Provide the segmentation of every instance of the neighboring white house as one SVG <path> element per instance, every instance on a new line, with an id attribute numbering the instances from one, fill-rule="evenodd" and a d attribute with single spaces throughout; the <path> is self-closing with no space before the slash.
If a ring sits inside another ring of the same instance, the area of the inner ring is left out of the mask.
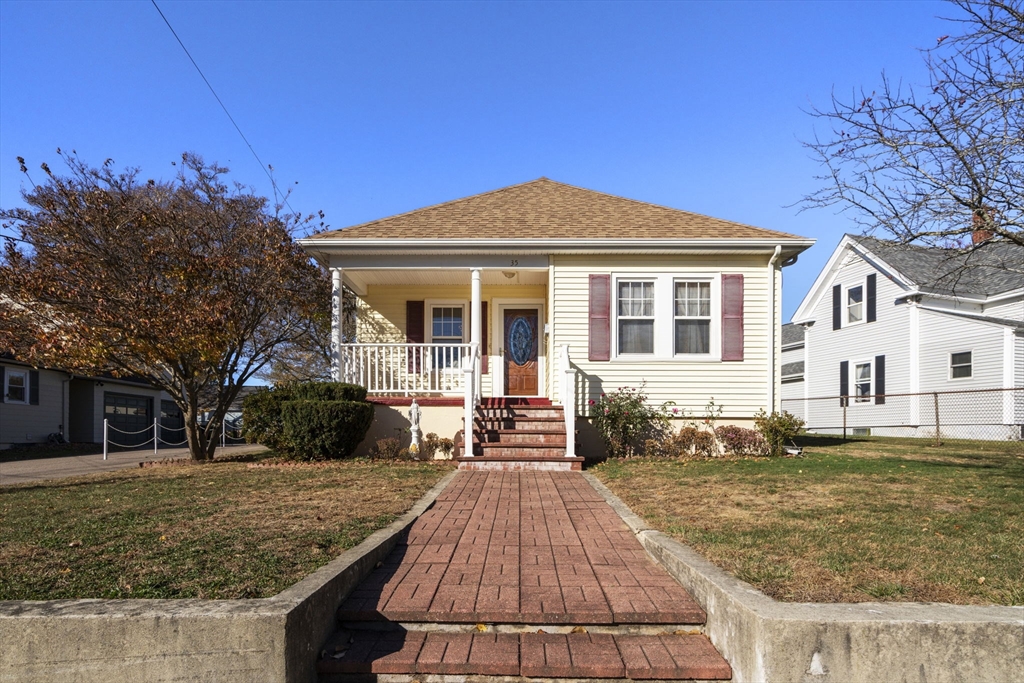
<path id="1" fill-rule="evenodd" d="M 57 369 L 37 369 L 4 355 L 0 360 L 0 386 L 4 390 L 0 399 L 0 450 L 16 445 L 46 443 L 50 434 L 61 434 L 64 439 L 76 443 L 101 443 L 103 436 L 103 420 L 107 418 L 112 428 L 126 432 L 135 432 L 152 427 L 154 416 L 159 417 L 162 428 L 161 438 L 175 443 L 183 438 L 181 414 L 169 397 L 140 380 L 104 377 L 79 377 Z M 111 433 L 111 440 L 126 445 L 134 445 L 153 437 L 151 428 L 149 433 L 135 434 Z"/>
<path id="2" fill-rule="evenodd" d="M 845 425 L 853 434 L 934 436 L 937 411 L 941 432 L 956 438 L 1021 438 L 1024 421 L 1024 249 L 1006 241 L 979 239 L 978 248 L 966 256 L 955 250 L 899 245 L 876 238 L 845 235 L 791 320 L 804 329 L 802 380 L 784 384 L 783 409 L 802 416 L 816 432 L 839 433 Z M 786 325 L 794 355 L 797 351 L 795 326 Z"/>
<path id="3" fill-rule="evenodd" d="M 575 417 L 588 415 L 589 403 L 610 390 L 644 385 L 652 403 L 673 402 L 699 415 L 710 398 L 724 407 L 723 420 L 749 425 L 755 412 L 779 406 L 781 268 L 794 260 L 813 240 L 583 189 L 544 178 L 305 239 L 299 243 L 334 274 L 336 376 L 367 386 L 372 400 L 398 408 L 416 398 L 423 409 L 423 429 L 450 438 L 470 417 L 480 452 L 488 452 L 515 425 L 572 454 Z M 356 342 L 341 344 L 342 282 L 357 294 Z M 401 413 L 380 410 L 370 440 L 410 425 Z M 598 447 L 583 428 L 580 437 L 585 455 L 596 455 Z M 562 431 L 542 430 L 541 418 Z M 559 406 L 570 406 L 562 427 Z"/>
<path id="4" fill-rule="evenodd" d="M 803 419 L 805 410 L 804 402 L 795 400 L 804 398 L 804 368 L 806 355 L 805 336 L 805 330 L 804 326 L 788 323 L 781 327 L 781 408 L 786 411 Z"/>

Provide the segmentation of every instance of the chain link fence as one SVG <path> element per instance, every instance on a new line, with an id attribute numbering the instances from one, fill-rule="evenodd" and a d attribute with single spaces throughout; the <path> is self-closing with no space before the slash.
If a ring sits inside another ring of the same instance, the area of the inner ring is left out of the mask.
<path id="1" fill-rule="evenodd" d="M 1024 387 L 854 396 L 833 396 L 781 399 L 781 409 L 804 419 L 808 432 L 849 436 L 889 436 L 933 439 L 936 443 L 953 439 L 975 440 L 1024 441 Z"/>

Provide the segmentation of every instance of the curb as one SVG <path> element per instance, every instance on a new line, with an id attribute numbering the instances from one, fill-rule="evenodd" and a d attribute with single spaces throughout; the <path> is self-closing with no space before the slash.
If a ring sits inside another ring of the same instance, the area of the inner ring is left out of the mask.
<path id="1" fill-rule="evenodd" d="M 734 681 L 809 681 L 825 683 L 871 683 L 881 680 L 915 680 L 954 683 L 964 681 L 998 683 L 1017 679 L 1024 670 L 1024 606 L 964 606 L 934 603 L 783 603 L 766 596 L 751 585 L 721 570 L 690 548 L 650 527 L 591 473 L 583 473 L 588 482 L 617 511 L 650 555 L 690 592 L 707 613 L 706 634 L 733 667 Z"/>

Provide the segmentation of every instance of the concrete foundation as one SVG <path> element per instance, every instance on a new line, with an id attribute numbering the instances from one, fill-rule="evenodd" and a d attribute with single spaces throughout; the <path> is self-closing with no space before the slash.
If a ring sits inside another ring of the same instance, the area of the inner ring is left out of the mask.
<path id="1" fill-rule="evenodd" d="M 1003 683 L 1022 679 L 1024 668 L 1024 607 L 978 606 L 918 603 L 803 604 L 778 602 L 713 565 L 691 549 L 650 528 L 591 474 L 584 475 L 620 514 L 648 552 L 666 568 L 707 612 L 706 634 L 732 666 L 735 683 L 771 681 L 802 683 L 875 683 L 879 681 L 916 681 L 932 683 Z"/>

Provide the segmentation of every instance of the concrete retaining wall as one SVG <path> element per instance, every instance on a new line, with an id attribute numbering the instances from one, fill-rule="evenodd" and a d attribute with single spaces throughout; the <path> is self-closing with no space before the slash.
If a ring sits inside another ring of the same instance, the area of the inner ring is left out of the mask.
<path id="1" fill-rule="evenodd" d="M 0 683 L 39 683 L 58 680 L 69 683 L 170 682 L 315 682 L 317 652 L 335 628 L 335 612 L 344 599 L 393 549 L 401 532 L 429 507 L 453 476 L 452 472 L 431 489 L 405 515 L 280 594 L 264 600 L 77 600 L 0 602 Z"/>
<path id="2" fill-rule="evenodd" d="M 812 604 L 778 602 L 713 565 L 691 549 L 648 526 L 591 474 L 584 475 L 620 514 L 646 548 L 695 598 L 708 613 L 706 634 L 732 666 L 736 683 L 769 681 L 775 683 L 875 683 L 879 681 L 916 681 L 934 683 L 1003 683 L 1022 679 L 1024 670 L 1024 607 L 988 607 L 917 603 Z"/>

